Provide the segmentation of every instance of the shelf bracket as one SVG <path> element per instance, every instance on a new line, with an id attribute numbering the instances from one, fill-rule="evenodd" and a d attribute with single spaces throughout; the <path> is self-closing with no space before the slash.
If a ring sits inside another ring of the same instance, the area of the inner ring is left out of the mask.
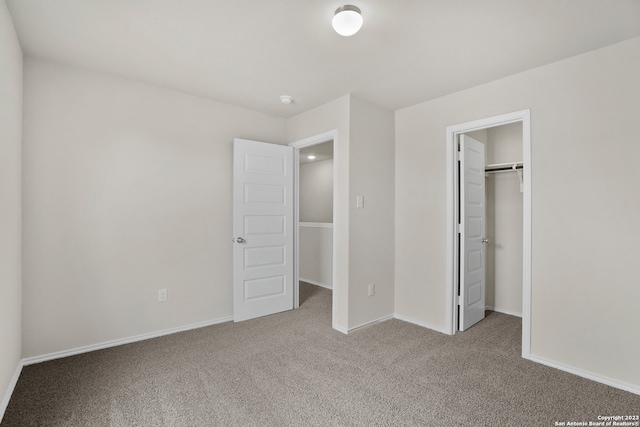
<path id="1" fill-rule="evenodd" d="M 520 182 L 520 191 L 522 194 L 524 189 L 523 176 L 523 169 L 517 169 L 517 165 L 515 164 L 514 163 L 513 168 L 516 172 L 518 175 Z"/>

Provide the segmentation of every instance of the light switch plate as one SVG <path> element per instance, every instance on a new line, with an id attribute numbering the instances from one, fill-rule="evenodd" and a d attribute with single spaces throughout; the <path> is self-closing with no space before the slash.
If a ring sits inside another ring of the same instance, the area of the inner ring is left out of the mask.
<path id="1" fill-rule="evenodd" d="M 375 295 L 375 283 L 372 283 L 368 284 L 368 296 L 370 297 Z"/>

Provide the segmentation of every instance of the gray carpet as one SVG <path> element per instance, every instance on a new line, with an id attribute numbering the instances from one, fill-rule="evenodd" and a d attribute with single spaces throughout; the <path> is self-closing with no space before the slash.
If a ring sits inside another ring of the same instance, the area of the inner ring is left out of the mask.
<path id="1" fill-rule="evenodd" d="M 450 337 L 395 319 L 345 335 L 331 329 L 331 291 L 301 284 L 301 309 L 237 324 L 228 323 L 25 367 L 0 426 L 349 426 L 553 426 L 555 421 L 595 421 L 598 415 L 639 414 L 640 397 L 525 360 L 520 357 L 521 319 L 493 312 L 482 322 L 465 332 Z"/>

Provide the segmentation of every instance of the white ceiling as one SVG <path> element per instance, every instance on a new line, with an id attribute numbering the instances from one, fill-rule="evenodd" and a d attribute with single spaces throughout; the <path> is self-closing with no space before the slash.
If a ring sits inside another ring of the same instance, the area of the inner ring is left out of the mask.
<path id="1" fill-rule="evenodd" d="M 361 31 L 350 39 L 337 35 L 329 25 L 335 9 L 346 3 L 332 0 L 7 0 L 25 55 L 45 58 L 136 80 L 283 117 L 289 117 L 349 93 L 393 110 L 401 108 L 640 35 L 640 0 L 347 0 L 361 9 L 365 22 Z M 296 101 L 288 106 L 280 104 L 279 95 L 292 95 Z"/>

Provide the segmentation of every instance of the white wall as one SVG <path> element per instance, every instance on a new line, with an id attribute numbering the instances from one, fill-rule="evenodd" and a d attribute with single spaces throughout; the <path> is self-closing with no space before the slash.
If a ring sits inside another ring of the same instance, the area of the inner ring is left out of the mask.
<path id="1" fill-rule="evenodd" d="M 351 112 L 350 147 L 350 193 L 351 197 L 350 222 L 350 263 L 349 286 L 349 327 L 354 328 L 378 319 L 393 315 L 394 279 L 394 119 L 393 112 L 352 96 Z M 364 197 L 364 209 L 355 209 L 356 198 L 359 194 Z M 371 297 L 367 296 L 369 283 L 375 283 L 375 295 Z"/>
<path id="2" fill-rule="evenodd" d="M 321 223 L 301 222 L 299 229 L 299 274 L 300 280 L 316 285 L 331 289 L 333 286 L 333 225 L 330 223 Z"/>
<path id="3" fill-rule="evenodd" d="M 486 130 L 487 135 L 486 156 L 486 164 L 492 164 L 505 163 L 517 161 L 523 161 L 522 140 L 522 122 L 514 123 L 493 127 Z"/>
<path id="4" fill-rule="evenodd" d="M 21 218 L 21 165 L 23 62 L 22 53 L 13 24 L 4 0 L 0 0 L 0 421 L 4 413 L 5 406 L 8 402 L 8 392 L 21 357 L 21 235 L 22 231 Z"/>
<path id="5" fill-rule="evenodd" d="M 318 222 L 333 223 L 333 158 L 321 161 L 300 164 L 299 173 L 299 215 L 300 221 L 307 222 Z"/>
<path id="6" fill-rule="evenodd" d="M 485 180 L 487 219 L 486 236 L 491 240 L 486 247 L 486 306 L 492 310 L 522 316 L 523 264 L 523 195 L 520 191 L 520 178 L 516 172 L 499 172 L 489 174 Z M 486 164 L 492 164 L 522 161 L 522 123 L 515 123 L 487 129 L 486 134 Z"/>
<path id="7" fill-rule="evenodd" d="M 393 148 L 394 122 L 393 112 L 349 95 L 287 120 L 288 140 L 293 142 L 336 129 L 339 136 L 334 142 L 334 166 L 337 172 L 337 217 L 333 220 L 337 238 L 337 281 L 334 285 L 334 297 L 333 301 L 337 328 L 346 331 L 393 314 L 394 242 L 393 236 L 394 200 L 394 152 Z M 355 203 L 356 194 L 365 197 L 365 209 L 356 209 Z M 368 283 L 376 283 L 376 296 L 367 297 Z"/>
<path id="8" fill-rule="evenodd" d="M 285 143 L 285 120 L 239 108 L 143 84 L 29 58 L 25 61 L 24 158 L 24 358 L 226 317 L 232 316 L 231 177 L 233 137 Z M 156 290 L 166 287 L 169 299 L 166 303 L 156 303 Z"/>
<path id="9" fill-rule="evenodd" d="M 636 197 L 640 171 L 637 165 L 640 154 L 638 112 L 640 108 L 640 37 L 401 110 L 396 112 L 396 312 L 439 328 L 445 326 L 446 278 L 446 155 L 445 130 L 447 126 L 530 108 L 532 116 L 532 325 L 531 348 L 532 356 L 640 389 L 640 365 L 636 362 L 640 349 L 637 327 L 640 323 L 640 286 L 635 266 L 640 255 L 637 239 L 640 234 L 640 198 Z"/>

